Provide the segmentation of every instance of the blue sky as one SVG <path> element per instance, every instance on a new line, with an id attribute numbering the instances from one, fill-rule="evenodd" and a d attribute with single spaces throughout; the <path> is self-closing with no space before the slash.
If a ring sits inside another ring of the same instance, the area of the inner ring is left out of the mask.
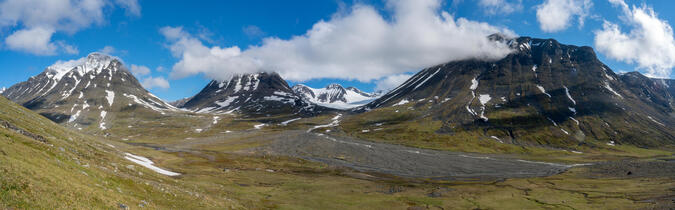
<path id="1" fill-rule="evenodd" d="M 28 13 L 18 18 L 0 16 L 0 61 L 2 65 L 0 87 L 8 87 L 40 73 L 48 66 L 59 60 L 70 60 L 86 56 L 90 52 L 99 51 L 107 46 L 110 54 L 122 58 L 127 65 L 146 66 L 151 73 L 138 76 L 140 81 L 150 77 L 166 79 L 171 84 L 169 88 L 153 86 L 148 89 L 165 100 L 173 100 L 194 95 L 213 78 L 219 78 L 219 71 L 230 71 L 232 67 L 219 70 L 188 69 L 186 74 L 176 77 L 173 66 L 186 58 L 171 52 L 170 47 L 178 45 L 180 39 L 197 40 L 207 48 L 228 49 L 237 46 L 245 56 L 250 46 L 266 46 L 262 39 L 275 36 L 278 40 L 290 40 L 297 36 L 302 36 L 321 20 L 330 23 L 332 19 L 350 17 L 355 5 L 367 5 L 388 21 L 395 22 L 401 6 L 392 6 L 393 2 L 406 0 L 383 1 L 379 0 L 339 1 L 294 0 L 286 1 L 241 0 L 221 1 L 178 1 L 90 0 L 103 2 L 100 10 L 102 15 L 82 18 L 95 20 L 72 26 L 59 23 L 44 23 L 31 19 Z M 661 30 L 641 32 L 638 12 L 653 9 L 656 14 L 651 20 L 666 26 L 675 19 L 675 1 L 625 1 L 627 7 L 623 7 L 620 1 L 558 0 L 537 1 L 533 0 L 484 0 L 440 1 L 440 5 L 436 13 L 447 12 L 455 21 L 459 18 L 485 23 L 497 28 L 511 31 L 518 35 L 556 39 L 565 44 L 584 45 L 595 47 L 600 59 L 617 72 L 639 70 L 644 73 L 650 72 L 645 66 L 659 69 L 672 79 L 673 52 L 667 47 L 672 45 L 672 31 L 655 35 L 659 39 L 644 46 L 668 46 L 664 49 L 644 50 L 663 55 L 664 59 L 652 60 L 629 53 L 637 49 L 595 42 L 599 30 L 611 31 L 606 24 L 615 24 L 622 35 L 650 37 Z M 387 74 L 397 75 L 414 73 L 420 69 L 410 66 L 419 66 L 425 63 L 397 66 L 397 71 L 370 74 L 365 70 L 346 70 L 356 76 L 335 78 L 337 74 L 326 74 L 328 78 L 321 78 L 322 66 L 331 66 L 314 63 L 303 68 L 316 68 L 316 73 L 305 77 L 300 70 L 290 84 L 303 83 L 313 87 L 319 87 L 335 82 L 372 92 Z M 550 3 L 552 9 L 565 8 L 566 3 L 580 5 L 581 10 L 574 8 L 566 27 L 544 30 L 536 12 L 543 7 L 542 3 Z M 49 51 L 31 50 L 10 38 L 19 31 L 39 27 L 45 27 L 53 30 L 47 41 L 55 47 Z M 165 28 L 180 29 L 182 36 L 174 41 L 161 30 Z M 0 11 L 22 6 L 12 0 L 4 0 L 0 5 Z M 275 66 L 274 60 L 265 60 L 266 65 Z M 72 17 L 56 16 L 65 20 L 73 21 Z M 32 4 L 40 0 L 23 1 Z M 583 27 L 578 21 L 583 16 Z M 597 50 L 598 46 L 604 47 L 604 51 Z M 77 53 L 67 47 L 76 48 Z M 285 68 L 289 65 L 278 65 Z"/>

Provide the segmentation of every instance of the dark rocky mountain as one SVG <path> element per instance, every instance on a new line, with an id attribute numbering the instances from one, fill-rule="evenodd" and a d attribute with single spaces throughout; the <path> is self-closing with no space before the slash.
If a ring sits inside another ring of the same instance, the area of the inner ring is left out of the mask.
<path id="1" fill-rule="evenodd" d="M 87 57 L 67 62 L 60 62 L 48 67 L 41 73 L 32 77 L 28 80 L 14 85 L 1 94 L 5 97 L 58 123 L 65 124 L 80 129 L 88 128 L 105 130 L 109 128 L 120 112 L 156 115 L 162 115 L 170 111 L 178 111 L 177 109 L 145 90 L 119 59 L 99 53 L 91 53 Z"/>
<path id="2" fill-rule="evenodd" d="M 654 78 L 650 78 L 659 84 L 665 87 L 668 91 L 670 95 L 671 96 L 675 96 L 675 79 L 670 79 Z"/>
<path id="3" fill-rule="evenodd" d="M 175 107 L 181 107 L 185 105 L 185 103 L 186 103 L 194 97 L 185 97 L 187 98 L 183 98 L 175 101 L 167 102 L 170 104 Z"/>
<path id="4" fill-rule="evenodd" d="M 638 73 L 630 73 L 619 76 L 597 59 L 592 48 L 561 44 L 552 39 L 539 39 L 524 37 L 509 39 L 493 34 L 492 40 L 507 43 L 514 51 L 504 58 L 496 61 L 470 60 L 451 62 L 424 69 L 395 89 L 363 107 L 355 109 L 356 113 L 387 107 L 407 107 L 412 110 L 429 109 L 416 119 L 429 118 L 444 123 L 438 132 L 452 135 L 463 132 L 476 133 L 518 144 L 573 145 L 594 141 L 620 144 L 627 143 L 644 146 L 652 146 L 675 143 L 675 118 L 673 114 L 673 97 L 664 86 Z"/>
<path id="5" fill-rule="evenodd" d="M 354 87 L 345 88 L 338 84 L 330 84 L 323 88 L 312 88 L 302 84 L 298 84 L 292 87 L 294 92 L 311 102 L 322 106 L 340 109 L 348 109 L 363 105 L 377 98 L 379 95 L 364 92 Z"/>
<path id="6" fill-rule="evenodd" d="M 318 107 L 306 101 L 292 90 L 285 81 L 277 73 L 259 73 L 255 74 L 234 75 L 229 81 L 212 81 L 196 95 L 180 107 L 200 113 L 230 113 L 235 112 L 253 116 L 258 115 L 293 114 L 313 114 L 323 112 L 325 108 Z"/>

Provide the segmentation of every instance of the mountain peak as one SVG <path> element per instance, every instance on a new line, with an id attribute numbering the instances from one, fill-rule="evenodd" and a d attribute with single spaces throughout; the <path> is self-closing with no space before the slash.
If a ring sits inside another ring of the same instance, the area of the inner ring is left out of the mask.
<path id="1" fill-rule="evenodd" d="M 94 72 L 97 74 L 101 73 L 103 69 L 109 67 L 113 61 L 121 64 L 121 60 L 119 58 L 98 52 L 94 52 L 85 57 L 76 60 L 62 61 L 60 60 L 48 67 L 45 71 L 48 77 L 55 80 L 61 80 L 65 75 L 74 70 L 81 76 L 90 72 Z M 117 70 L 116 68 L 113 70 Z"/>
<path id="2" fill-rule="evenodd" d="M 324 88 L 329 89 L 342 89 L 340 88 L 344 89 L 343 88 L 340 84 L 334 83 L 332 83 L 328 85 Z"/>

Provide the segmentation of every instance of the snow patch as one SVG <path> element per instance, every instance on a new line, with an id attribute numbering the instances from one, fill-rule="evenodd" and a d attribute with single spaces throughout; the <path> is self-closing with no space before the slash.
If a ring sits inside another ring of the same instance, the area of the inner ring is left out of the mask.
<path id="1" fill-rule="evenodd" d="M 565 91 L 568 98 L 571 102 L 573 102 L 574 105 L 576 105 L 576 101 L 574 100 L 569 92 L 569 90 L 565 85 L 564 87 Z"/>
<path id="2" fill-rule="evenodd" d="M 331 123 L 323 125 L 318 125 L 311 128 L 307 130 L 307 134 L 308 133 L 314 130 L 319 128 L 332 127 L 338 126 L 340 121 L 339 120 L 342 116 L 342 114 L 339 114 L 337 115 L 331 119 L 332 121 Z"/>
<path id="3" fill-rule="evenodd" d="M 476 90 L 479 84 L 479 82 L 475 79 L 477 78 L 473 78 L 471 81 L 471 84 L 470 89 L 472 90 Z"/>
<path id="4" fill-rule="evenodd" d="M 173 172 L 154 166 L 153 162 L 147 158 L 140 156 L 134 155 L 129 153 L 125 153 L 125 159 L 126 159 L 140 165 L 163 175 L 172 176 L 178 176 L 182 174 L 174 172 Z"/>
<path id="5" fill-rule="evenodd" d="M 402 100 L 392 106 L 396 106 L 403 105 L 409 103 L 409 101 L 405 99 L 402 99 Z"/>
<path id="6" fill-rule="evenodd" d="M 551 95 L 547 93 L 543 86 L 539 85 L 537 85 L 537 87 L 542 93 L 546 95 L 550 98 L 551 98 Z"/>
<path id="7" fill-rule="evenodd" d="M 623 96 L 622 96 L 614 90 L 613 90 L 608 82 L 605 82 L 605 86 L 604 87 L 612 93 L 617 96 L 623 99 Z"/>
<path id="8" fill-rule="evenodd" d="M 660 125 L 665 127 L 665 125 L 663 123 L 659 122 L 650 116 L 647 116 L 650 120 Z"/>
<path id="9" fill-rule="evenodd" d="M 113 91 L 105 90 L 106 94 L 106 99 L 110 107 L 111 105 L 112 107 L 112 105 L 114 101 L 115 93 Z"/>
<path id="10" fill-rule="evenodd" d="M 296 119 L 292 119 L 285 121 L 281 122 L 280 125 L 285 126 L 286 126 L 290 123 L 301 119 L 303 118 L 294 118 Z"/>
<path id="11" fill-rule="evenodd" d="M 101 130 L 105 130 L 108 128 L 106 128 L 104 120 L 107 114 L 107 112 L 105 111 L 101 111 L 100 115 L 101 117 L 100 123 L 99 126 Z"/>
<path id="12" fill-rule="evenodd" d="M 233 101 L 237 99 L 240 96 L 232 96 L 222 101 L 218 101 L 214 102 L 219 106 L 222 107 L 226 107 L 230 105 Z"/>

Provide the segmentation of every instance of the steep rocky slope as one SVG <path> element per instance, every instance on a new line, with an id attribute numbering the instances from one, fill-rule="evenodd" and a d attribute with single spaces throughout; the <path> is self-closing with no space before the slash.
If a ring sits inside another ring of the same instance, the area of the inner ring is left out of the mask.
<path id="1" fill-rule="evenodd" d="M 255 74 L 236 75 L 227 81 L 212 81 L 196 95 L 180 107 L 200 113 L 239 113 L 252 116 L 262 116 L 286 114 L 296 114 L 309 115 L 321 112 L 324 108 L 316 106 L 304 100 L 291 89 L 285 80 L 275 73 L 259 73 Z"/>
<path id="2" fill-rule="evenodd" d="M 570 145 L 584 144 L 588 140 L 596 140 L 610 144 L 628 143 L 637 145 L 650 146 L 675 143 L 675 132 L 671 129 L 675 124 L 675 118 L 671 115 L 673 111 L 673 98 L 663 86 L 637 73 L 618 76 L 607 66 L 598 60 L 592 48 L 561 44 L 552 39 L 537 39 L 526 37 L 511 39 L 493 35 L 492 40 L 505 42 L 513 48 L 513 52 L 505 58 L 496 61 L 470 60 L 452 62 L 424 69 L 395 89 L 378 99 L 354 111 L 361 112 L 389 107 L 399 107 L 404 110 L 420 110 L 422 114 L 410 120 L 434 120 L 442 123 L 437 132 L 453 135 L 464 132 L 478 133 L 486 137 L 516 144 Z"/>
<path id="3" fill-rule="evenodd" d="M 151 116 L 161 116 L 167 112 L 178 111 L 176 108 L 158 98 L 147 91 L 141 85 L 118 58 L 98 53 L 93 53 L 82 59 L 65 62 L 60 62 L 48 67 L 41 73 L 24 82 L 12 86 L 1 94 L 5 97 L 34 111 L 58 123 L 65 124 L 81 129 L 91 127 L 104 130 L 110 126 L 119 112 L 135 113 Z"/>

